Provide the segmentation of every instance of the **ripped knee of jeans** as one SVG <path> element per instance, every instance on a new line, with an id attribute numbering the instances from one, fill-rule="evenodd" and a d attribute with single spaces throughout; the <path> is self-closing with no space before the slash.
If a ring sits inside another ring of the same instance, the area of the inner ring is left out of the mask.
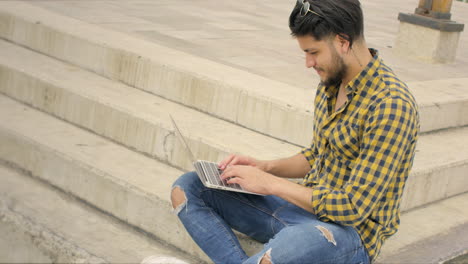
<path id="1" fill-rule="evenodd" d="M 316 228 L 321 231 L 322 235 L 322 236 L 326 238 L 328 242 L 332 243 L 335 246 L 337 246 L 337 242 L 336 242 L 332 232 L 326 228 L 322 226 L 318 225 L 317 224 Z"/>
<path id="2" fill-rule="evenodd" d="M 171 200 L 173 209 L 173 213 L 177 215 L 179 214 L 181 210 L 185 207 L 187 203 L 187 199 L 185 193 L 179 186 L 175 186 L 172 190 L 171 195 Z"/>
<path id="3" fill-rule="evenodd" d="M 260 258 L 258 264 L 273 264 L 272 260 L 271 259 L 271 253 L 272 249 L 270 247 L 270 249 L 266 251 L 264 255 Z"/>

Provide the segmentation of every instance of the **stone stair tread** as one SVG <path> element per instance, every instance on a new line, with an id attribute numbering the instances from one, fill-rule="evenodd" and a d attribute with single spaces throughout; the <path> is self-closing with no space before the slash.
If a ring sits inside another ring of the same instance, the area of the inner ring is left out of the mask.
<path id="1" fill-rule="evenodd" d="M 413 169 L 418 171 L 431 170 L 435 167 L 445 166 L 467 161 L 468 155 L 468 127 L 461 127 L 459 128 L 435 132 L 421 135 L 416 148 L 417 152 Z"/>
<path id="2" fill-rule="evenodd" d="M 2 122 L 0 129 L 12 135 L 17 134 L 22 136 L 29 141 L 37 143 L 60 154 L 66 159 L 87 165 L 85 169 L 96 170 L 104 176 L 115 179 L 131 188 L 135 188 L 150 194 L 156 194 L 162 199 L 168 202 L 172 183 L 183 172 L 168 165 L 127 149 L 119 145 L 59 120 L 0 95 L 0 118 Z"/>
<path id="3" fill-rule="evenodd" d="M 277 140 L 211 116 L 139 90 L 133 89 L 124 84 L 107 79 L 77 67 L 25 49 L 0 40 L 0 65 L 21 72 L 70 92 L 123 111 L 134 118 L 162 127 L 173 133 L 174 129 L 168 115 L 173 115 L 185 137 L 200 140 L 209 145 L 223 150 L 227 153 L 241 153 L 259 158 L 269 159 L 285 157 L 297 153 L 300 148 L 290 144 Z M 467 128 L 461 128 L 421 135 L 417 148 L 417 152 L 413 171 L 430 171 L 437 167 L 466 161 L 468 157 L 468 147 Z M 128 139 L 136 134 L 127 135 Z M 38 96 L 32 93 L 28 97 Z M 174 134 L 172 140 L 177 140 Z M 191 169 L 190 165 L 184 169 Z"/>
<path id="4" fill-rule="evenodd" d="M 150 140 L 145 139 L 136 147 L 139 151 L 149 148 L 145 145 L 155 145 L 148 151 L 144 152 L 188 170 L 192 169 L 190 158 L 179 143 L 179 149 L 175 149 L 174 144 L 179 141 L 175 137 L 174 130 L 169 119 L 169 112 L 173 115 L 184 135 L 191 141 L 201 142 L 205 148 L 193 148 L 196 156 L 215 161 L 219 161 L 223 155 L 230 153 L 241 153 L 264 159 L 287 157 L 299 152 L 300 148 L 235 125 L 142 91 L 133 89 L 122 83 L 110 80 L 74 66 L 0 40 L 0 65 L 9 69 L 26 74 L 34 78 L 51 84 L 57 88 L 90 100 L 95 103 L 104 105 L 120 111 L 134 120 L 143 120 L 142 123 L 162 128 L 167 132 L 158 138 Z M 423 134 L 417 147 L 417 152 L 412 175 L 425 175 L 439 168 L 455 165 L 467 164 L 468 154 L 467 127 L 452 130 Z M 130 142 L 139 140 L 145 135 L 136 130 L 130 133 L 126 131 L 116 132 L 121 144 L 133 146 Z M 25 91 L 23 97 L 31 100 L 26 103 L 44 104 L 38 91 Z M 80 103 L 77 99 L 72 113 L 59 114 L 60 117 L 70 120 L 69 116 L 80 116 Z M 447 176 L 441 181 L 439 176 L 438 181 L 445 185 L 444 188 L 455 189 L 463 188 L 463 185 L 449 183 Z M 74 121 L 78 126 L 85 126 L 89 122 L 84 115 Z M 99 127 L 100 122 L 96 121 L 94 126 L 86 127 L 96 132 Z M 13 95 L 23 93 L 18 90 L 8 92 Z M 83 108 L 87 109 L 95 104 L 84 104 Z M 406 198 L 403 208 L 407 208 L 406 202 L 411 200 Z M 55 107 L 48 106 L 53 110 L 61 107 Z M 148 137 L 157 137 L 149 133 Z M 413 181 L 418 185 L 422 181 Z M 9 89 L 6 84 L 2 89 Z M 59 92 L 54 95 L 60 98 Z M 55 99 L 50 101 L 49 105 L 53 103 Z M 217 155 L 211 153 L 222 153 Z M 445 197 L 445 193 L 440 196 Z"/>
<path id="5" fill-rule="evenodd" d="M 446 260 L 458 255 L 464 252 L 468 244 L 467 228 L 468 224 L 468 193 L 464 193 L 441 201 L 418 208 L 405 213 L 401 216 L 401 224 L 398 232 L 384 244 L 382 252 L 375 263 L 400 263 L 404 264 L 429 263 L 441 263 Z"/>
<path id="6" fill-rule="evenodd" d="M 172 183 L 184 172 L 151 158 L 128 149 L 103 138 L 0 95 L 0 146 L 0 160 L 13 164 L 66 192 L 70 193 L 106 212 L 163 240 L 207 261 L 206 257 L 190 239 L 175 215 L 170 204 L 170 195 Z M 251 240 L 241 236 L 241 243 L 256 246 L 260 246 Z"/>
<path id="7" fill-rule="evenodd" d="M 268 122 L 251 124 L 248 119 L 251 114 L 248 110 L 258 107 L 265 111 L 271 111 L 271 105 L 276 105 L 280 108 L 310 116 L 310 114 L 298 109 L 302 105 L 304 110 L 314 99 L 308 96 L 310 92 L 237 69 L 153 43 L 130 35 L 104 29 L 100 27 L 54 13 L 27 3 L 21 3 L 12 1 L 2 2 L 0 4 L 0 16 L 5 16 L 4 20 L 9 21 L 17 18 L 23 21 L 14 24 L 21 27 L 22 23 L 39 25 L 45 29 L 63 33 L 77 41 L 83 41 L 83 45 L 78 44 L 74 50 L 75 54 L 63 53 L 63 49 L 59 48 L 60 55 L 48 53 L 58 51 L 52 42 L 60 39 L 53 39 L 48 49 L 37 48 L 42 52 L 53 56 L 58 55 L 63 60 L 68 61 L 106 76 L 177 101 L 241 124 L 260 125 L 253 129 L 268 130 Z M 22 40 L 10 40 L 19 44 L 23 39 L 21 33 L 10 36 L 10 32 L 0 32 L 0 36 L 6 39 L 18 37 Z M 207 96 L 198 98 L 186 96 L 188 90 L 196 90 L 197 96 L 201 93 Z M 115 60 L 113 64 L 123 60 L 127 67 L 123 69 L 117 69 L 115 65 L 111 64 L 109 60 Z M 84 44 L 91 48 L 84 51 L 80 51 Z M 251 98 L 260 98 L 260 103 L 252 102 Z M 308 99 L 307 105 L 300 102 L 304 98 Z M 33 44 L 41 46 L 44 42 L 38 41 Z M 170 85 L 180 81 L 183 85 Z M 288 89 L 275 89 L 286 85 Z M 101 62 L 96 63 L 92 62 L 96 58 Z M 246 106 L 237 109 L 237 104 Z M 281 123 L 275 126 L 281 128 Z M 98 47 L 96 51 L 90 49 Z M 218 99 L 212 101 L 213 96 Z M 219 109 L 214 112 L 210 109 Z M 79 52 L 79 56 L 74 55 Z M 286 122 L 290 120 L 281 120 Z"/>
<path id="8" fill-rule="evenodd" d="M 29 47 L 61 58 L 77 64 L 111 78 L 117 79 L 148 91 L 153 92 L 250 128 L 299 145 L 306 145 L 310 140 L 312 128 L 307 121 L 312 117 L 313 90 L 306 90 L 275 81 L 175 50 L 119 32 L 109 30 L 55 13 L 23 2 L 3 1 L 0 5 L 0 13 L 8 14 L 33 24 L 38 24 L 38 30 L 53 28 L 55 33 L 81 41 L 90 47 L 87 52 L 73 58 L 74 54 L 52 54 L 52 51 L 60 53 L 61 48 L 41 46 L 45 40 L 38 40 L 32 44 L 40 46 Z M 468 118 L 466 112 L 468 102 L 466 97 L 468 86 L 464 85 L 466 78 L 425 82 L 409 82 L 421 107 L 422 122 L 422 131 L 426 132 L 436 129 L 468 125 Z M 152 68 L 160 68 L 168 72 L 158 81 L 153 81 Z M 117 71 L 111 67 L 121 67 L 109 63 L 108 60 L 122 61 L 126 62 L 125 67 Z M 11 36 L 6 32 L 4 38 L 13 38 L 12 41 L 23 41 L 20 32 Z M 169 79 L 173 81 L 178 80 L 182 85 L 163 87 Z M 284 128 L 292 126 L 306 133 L 299 133 Z M 269 113 L 267 121 L 262 115 L 263 111 Z M 196 91 L 197 97 L 189 96 L 196 89 L 201 89 Z M 62 38 L 52 38 L 56 42 Z M 77 52 L 81 46 L 77 44 Z M 93 62 L 97 57 L 99 61 Z"/>
<path id="9" fill-rule="evenodd" d="M 421 118 L 421 132 L 430 132 L 436 130 L 459 126 L 466 126 L 468 123 L 468 78 L 455 78 L 453 79 L 447 79 L 426 81 L 410 82 L 407 84 L 415 97 L 419 105 Z"/>
<path id="10" fill-rule="evenodd" d="M 169 199 L 171 184 L 182 172 L 148 157 L 137 153 L 100 137 L 49 116 L 5 97 L 0 95 L 0 140 L 5 148 L 0 150 L 0 158 L 13 163 L 23 160 L 18 166 L 24 166 L 26 171 L 43 174 L 37 176 L 66 191 L 71 193 L 133 225 L 137 226 L 166 240 L 174 239 L 181 240 L 187 239 L 187 235 L 176 219 L 171 213 Z M 428 143 L 436 149 L 447 144 L 455 138 L 459 138 L 459 148 L 466 149 L 461 144 L 466 144 L 467 128 L 462 128 L 430 134 L 423 135 L 421 142 L 428 137 Z M 70 161 L 78 172 L 78 176 L 90 171 L 99 175 L 97 179 L 91 180 L 87 178 L 83 180 L 71 175 L 60 175 L 71 170 L 64 161 Z M 22 153 L 17 146 L 8 143 L 17 140 L 19 145 L 32 144 L 32 149 L 43 148 L 36 152 L 25 150 L 31 157 L 21 158 Z M 184 241 L 188 244 L 188 252 L 197 252 L 195 256 L 204 257 L 193 243 Z M 261 245 L 248 239 L 242 238 L 243 244 L 248 244 L 252 251 Z M 96 185 L 102 187 L 109 182 L 113 182 L 120 187 L 109 187 L 104 191 L 96 189 Z M 65 160 L 55 161 L 50 159 L 48 154 L 41 154 L 46 150 Z M 453 162 L 462 162 L 462 155 L 448 158 Z M 461 185 L 467 185 L 458 181 L 452 184 Z M 152 214 L 143 211 L 157 210 Z M 113 194 L 113 198 L 105 197 L 110 195 L 109 191 Z M 50 175 L 52 171 L 60 176 Z M 122 196 L 121 191 L 127 192 Z M 146 202 L 141 204 L 140 199 Z"/>
<path id="11" fill-rule="evenodd" d="M 246 155 L 254 155 L 259 158 L 266 159 L 277 158 L 292 155 L 301 151 L 298 147 L 252 131 L 234 124 L 211 116 L 159 97 L 137 89 L 132 88 L 122 83 L 110 80 L 77 67 L 0 40 L 0 66 L 31 76 L 40 81 L 51 84 L 69 93 L 76 94 L 82 98 L 86 98 L 97 103 L 90 105 L 86 105 L 84 110 L 77 107 L 74 112 L 63 114 L 69 117 L 81 117 L 82 126 L 90 122 L 86 117 L 88 108 L 100 104 L 111 107 L 128 115 L 135 119 L 163 128 L 167 133 L 172 141 L 177 141 L 169 115 L 173 116 L 182 132 L 187 139 L 195 140 L 214 147 L 219 151 L 226 153 L 242 153 Z M 26 91 L 22 92 L 13 88 L 9 90 L 6 84 L 3 90 L 7 90 L 11 94 L 30 99 L 29 104 L 36 105 L 65 104 L 66 100 L 62 94 L 51 92 L 49 96 L 55 98 L 44 99 L 38 91 Z M 124 123 L 118 136 L 124 141 L 130 141 L 135 138 L 138 131 L 127 131 Z M 149 140 L 143 143 L 156 145 L 148 154 L 152 155 L 159 150 L 154 149 L 159 142 L 162 146 L 163 140 L 156 139 L 156 143 Z M 163 160 L 167 155 L 171 155 L 172 144 L 168 143 L 166 154 L 158 156 Z M 103 120 L 94 120 L 93 128 L 98 129 Z M 191 169 L 191 164 L 187 161 L 185 169 Z M 192 151 L 204 154 L 198 148 Z M 9 80 L 7 74 L 5 72 L 5 80 Z M 223 157 L 215 157 L 217 162 Z M 59 106 L 51 109 L 59 109 L 63 106 Z M 167 135 L 159 135 L 160 139 Z M 47 90 L 43 96 L 48 96 Z M 185 155 L 184 150 L 178 150 Z M 79 105 L 78 99 L 75 104 Z M 149 137 L 154 137 L 150 133 Z"/>
<path id="12" fill-rule="evenodd" d="M 8 225 L 12 227 L 13 233 L 22 233 L 34 241 L 35 245 L 40 244 L 43 254 L 49 257 L 51 262 L 66 263 L 76 262 L 83 263 L 139 263 L 148 256 L 175 257 L 189 263 L 201 262 L 193 258 L 136 231 L 119 221 L 92 208 L 49 185 L 39 180 L 23 174 L 19 171 L 0 165 L 0 195 L 1 199 L 0 216 L 3 225 Z M 24 259 L 29 251 L 27 247 L 23 256 L 15 260 L 22 262 L 38 262 L 38 258 Z"/>
<path id="13" fill-rule="evenodd" d="M 235 125 L 137 89 L 133 89 L 122 83 L 110 80 L 77 67 L 0 40 L 0 63 L 4 78 L 8 82 L 0 88 L 17 99 L 33 105 L 40 105 L 39 108 L 100 134 L 110 133 L 112 128 L 101 128 L 105 118 L 120 118 L 125 122 L 137 124 L 133 129 L 126 129 L 124 123 L 113 136 L 105 135 L 120 143 L 188 170 L 193 170 L 189 157 L 175 136 L 169 117 L 169 112 L 176 118 L 183 133 L 190 141 L 200 145 L 191 144 L 196 156 L 202 159 L 217 161 L 229 153 L 241 153 L 263 159 L 286 157 L 299 152 L 300 148 Z M 451 130 L 422 135 L 419 142 L 412 175 L 409 179 L 406 198 L 404 198 L 402 208 L 405 210 L 432 200 L 420 187 L 426 181 L 435 181 L 443 186 L 437 189 L 438 196 L 436 200 L 465 191 L 466 187 L 458 182 L 467 182 L 461 173 L 440 177 L 432 172 L 454 166 L 467 168 L 468 152 L 468 141 L 465 136 L 467 128 L 460 128 Z M 25 74 L 33 79 L 22 85 L 9 89 L 10 82 L 17 73 Z M 55 90 L 48 88 L 41 94 L 38 90 L 28 88 L 37 80 L 50 84 Z M 88 110 L 96 105 L 107 106 L 110 110 L 95 117 Z M 162 129 L 164 133 L 156 135 L 144 130 L 151 126 Z M 76 96 L 72 106 L 70 100 L 63 99 L 65 92 Z M 86 98 L 90 103 L 84 104 L 82 98 Z M 63 111 L 67 104 L 73 107 Z M 419 187 L 420 192 L 410 192 Z M 119 114 L 108 112 L 118 110 Z M 422 201 L 416 197 L 425 197 Z M 457 180 L 449 180 L 456 176 Z M 93 125 L 86 125 L 93 121 Z M 430 180 L 427 175 L 432 175 Z"/>

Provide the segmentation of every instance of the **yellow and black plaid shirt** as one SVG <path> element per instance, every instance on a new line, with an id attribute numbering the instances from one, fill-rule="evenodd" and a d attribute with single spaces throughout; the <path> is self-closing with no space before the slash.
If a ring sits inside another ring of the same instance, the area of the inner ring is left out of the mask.
<path id="1" fill-rule="evenodd" d="M 347 101 L 338 111 L 334 111 L 338 88 L 319 85 L 315 99 L 314 132 L 313 140 L 310 148 L 301 150 L 310 163 L 311 169 L 303 181 L 303 185 L 313 188 L 312 206 L 320 220 L 355 227 L 360 236 L 372 260 L 377 256 L 384 240 L 397 232 L 400 214 L 399 209 L 404 186 L 412 166 L 419 129 L 419 118 L 417 105 L 406 85 L 396 77 L 392 70 L 379 58 L 375 50 L 370 50 L 374 57 L 364 70 L 346 86 Z"/>

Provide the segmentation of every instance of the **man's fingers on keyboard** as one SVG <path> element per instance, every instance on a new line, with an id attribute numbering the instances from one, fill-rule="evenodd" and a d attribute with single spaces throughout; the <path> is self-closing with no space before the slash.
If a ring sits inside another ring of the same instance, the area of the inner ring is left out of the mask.
<path id="1" fill-rule="evenodd" d="M 236 156 L 234 156 L 233 160 L 230 162 L 228 166 L 231 165 L 237 165 L 239 162 L 239 158 Z"/>
<path id="2" fill-rule="evenodd" d="M 225 180 L 229 178 L 234 176 L 232 168 L 232 166 L 228 166 L 223 172 L 220 176 L 222 180 Z"/>
<path id="3" fill-rule="evenodd" d="M 230 155 L 222 161 L 219 164 L 219 168 L 223 170 L 224 170 L 229 163 L 230 163 L 235 156 L 235 155 L 232 154 Z"/>
<path id="4" fill-rule="evenodd" d="M 239 183 L 240 178 L 236 177 L 230 177 L 226 179 L 226 183 L 230 184 L 234 184 Z"/>

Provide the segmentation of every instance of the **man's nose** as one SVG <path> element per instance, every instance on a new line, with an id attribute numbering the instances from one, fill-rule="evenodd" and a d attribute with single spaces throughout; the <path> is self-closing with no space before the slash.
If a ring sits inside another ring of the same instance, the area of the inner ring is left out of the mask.
<path id="1" fill-rule="evenodd" d="M 311 68 L 316 66 L 316 62 L 314 58 L 312 58 L 312 56 L 310 54 L 306 54 L 305 63 L 305 64 L 307 68 Z"/>

